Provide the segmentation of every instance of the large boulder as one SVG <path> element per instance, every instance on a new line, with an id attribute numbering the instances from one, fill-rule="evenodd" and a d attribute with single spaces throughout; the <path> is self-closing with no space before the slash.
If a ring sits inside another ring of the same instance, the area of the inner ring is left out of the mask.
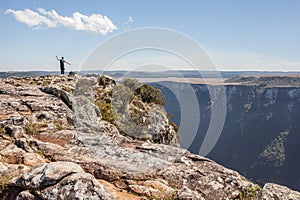
<path id="1" fill-rule="evenodd" d="M 27 191 L 31 191 L 31 195 L 26 192 L 20 192 L 20 194 L 13 194 L 9 195 L 6 191 L 2 192 L 7 195 L 6 198 L 10 198 L 13 196 L 19 195 L 19 197 L 29 196 L 33 195 L 37 198 L 44 199 L 107 199 L 113 199 L 109 193 L 109 192 L 105 190 L 104 186 L 91 175 L 84 172 L 82 168 L 78 165 L 74 163 L 68 162 L 53 162 L 48 164 L 38 165 L 34 167 L 27 173 L 21 176 L 10 181 L 11 182 L 7 185 L 12 188 L 18 188 L 17 190 Z"/>

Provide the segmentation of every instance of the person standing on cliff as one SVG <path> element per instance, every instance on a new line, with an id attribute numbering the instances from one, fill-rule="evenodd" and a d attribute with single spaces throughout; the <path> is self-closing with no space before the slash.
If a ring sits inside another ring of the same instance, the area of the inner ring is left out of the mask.
<path id="1" fill-rule="evenodd" d="M 65 68 L 64 63 L 68 63 L 66 64 L 71 65 L 70 63 L 64 60 L 64 57 L 58 58 L 56 55 L 56 59 L 60 62 L 60 66 L 61 74 L 64 75 L 64 72 Z"/>

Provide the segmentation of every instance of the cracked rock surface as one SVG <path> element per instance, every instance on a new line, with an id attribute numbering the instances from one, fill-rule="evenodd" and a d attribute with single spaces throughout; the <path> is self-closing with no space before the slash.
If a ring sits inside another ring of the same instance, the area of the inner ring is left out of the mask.
<path id="1" fill-rule="evenodd" d="M 1 199 L 159 199 L 263 199 L 300 199 L 300 193 L 283 186 L 270 183 L 261 188 L 235 171 L 226 168 L 205 157 L 193 154 L 186 150 L 175 146 L 134 139 L 120 134 L 116 126 L 102 119 L 102 115 L 90 99 L 83 96 L 78 99 L 61 86 L 75 87 L 78 77 L 52 76 L 33 78 L 9 78 L 0 80 L 0 163 Z M 50 92 L 43 92 L 40 88 L 44 83 L 64 93 L 63 97 Z M 74 105 L 80 108 L 80 103 L 87 101 L 84 108 L 73 109 Z M 66 95 L 70 102 L 66 104 Z"/>

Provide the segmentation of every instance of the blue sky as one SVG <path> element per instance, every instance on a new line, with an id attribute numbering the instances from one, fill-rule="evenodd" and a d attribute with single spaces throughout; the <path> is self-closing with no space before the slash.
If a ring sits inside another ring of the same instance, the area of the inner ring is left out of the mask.
<path id="1" fill-rule="evenodd" d="M 0 22 L 1 26 L 0 37 L 1 46 L 0 65 L 0 71 L 15 70 L 58 70 L 58 63 L 55 59 L 55 55 L 64 56 L 67 61 L 71 62 L 73 66 L 67 66 L 67 70 L 78 70 L 86 58 L 100 43 L 125 31 L 129 31 L 137 28 L 152 27 L 161 27 L 178 31 L 192 38 L 202 45 L 219 70 L 269 70 L 300 71 L 300 1 L 294 0 L 275 0 L 229 1 L 214 0 L 208 1 L 198 0 L 180 1 L 172 0 L 159 1 L 155 0 L 149 1 L 119 1 L 81 0 L 71 1 L 45 0 L 41 1 L 35 0 L 14 0 L 8 1 L 0 0 Z M 75 16 L 86 23 L 79 23 Z M 185 68 L 183 63 L 180 68 Z"/>

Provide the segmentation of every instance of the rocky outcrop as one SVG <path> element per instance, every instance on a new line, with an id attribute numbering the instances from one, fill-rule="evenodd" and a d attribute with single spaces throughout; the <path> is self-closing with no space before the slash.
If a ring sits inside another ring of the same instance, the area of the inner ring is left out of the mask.
<path id="1" fill-rule="evenodd" d="M 148 140 L 152 142 L 179 146 L 179 134 L 175 131 L 174 124 L 173 125 L 162 107 L 164 99 L 160 91 L 148 85 L 144 85 L 138 82 L 134 79 L 126 79 L 116 85 L 116 82 L 107 76 L 101 76 L 98 78 L 91 75 L 90 76 L 79 79 L 75 86 L 73 102 L 78 105 L 74 107 L 75 113 L 82 113 L 83 110 L 90 115 L 95 112 L 88 109 L 92 109 L 88 102 L 83 102 L 84 97 L 95 104 L 101 111 L 103 120 L 105 120 L 116 126 L 121 134 L 137 139 L 144 140 Z M 94 116 L 90 116 L 89 122 L 97 118 Z M 87 117 L 78 117 L 82 120 Z M 78 112 L 76 110 L 81 109 L 82 111 Z M 96 109 L 97 116 L 99 112 Z M 96 125 L 97 123 L 93 122 L 92 124 Z"/>
<path id="2" fill-rule="evenodd" d="M 28 199 L 97 199 L 113 199 L 109 192 L 105 190 L 102 184 L 98 181 L 90 174 L 84 172 L 82 168 L 78 165 L 70 162 L 54 162 L 42 165 L 37 165 L 28 172 L 20 177 L 12 179 L 7 186 L 9 188 L 13 188 L 18 191 L 23 190 L 22 192 L 18 193 L 14 193 L 13 191 L 5 190 L 3 196 L 5 198 Z"/>
<path id="3" fill-rule="evenodd" d="M 263 200 L 274 199 L 288 200 L 291 199 L 300 199 L 300 195 L 299 192 L 292 191 L 288 188 L 287 187 L 272 183 L 266 183 L 263 188 L 262 193 L 261 199 Z"/>
<path id="4" fill-rule="evenodd" d="M 120 134 L 116 126 L 105 120 L 103 114 L 99 114 L 97 107 L 93 105 L 90 94 L 75 96 L 69 93 L 72 104 L 72 111 L 59 97 L 42 92 L 39 85 L 25 82 L 21 79 L 1 79 L 0 84 L 1 113 L 0 144 L 0 171 L 1 199 L 140 199 L 260 199 L 264 198 L 275 199 L 283 194 L 288 194 L 290 199 L 297 199 L 300 194 L 285 187 L 276 186 L 261 188 L 235 171 L 226 168 L 209 159 L 198 155 L 192 154 L 187 150 L 172 145 L 153 143 L 150 139 L 146 141 Z M 22 134 L 12 134 L 14 126 L 20 127 Z M 152 114 L 157 118 L 162 112 L 158 110 L 159 114 Z M 103 96 L 110 95 L 102 91 Z M 53 84 L 46 87 L 57 87 Z M 156 126 L 153 130 L 159 131 Z M 54 77 L 57 81 L 60 78 Z M 143 101 L 144 106 L 148 105 Z M 165 134 L 170 132 L 160 133 Z"/>

